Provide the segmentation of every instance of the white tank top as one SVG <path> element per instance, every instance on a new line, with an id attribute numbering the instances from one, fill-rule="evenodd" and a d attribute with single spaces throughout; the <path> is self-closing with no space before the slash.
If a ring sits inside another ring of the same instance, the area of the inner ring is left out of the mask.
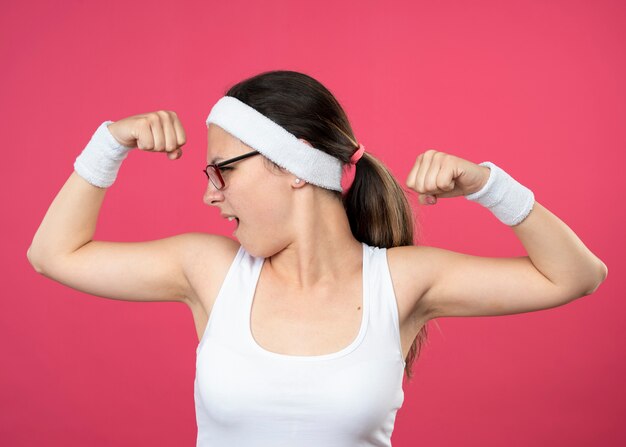
<path id="1" fill-rule="evenodd" d="M 402 381 L 405 362 L 402 356 L 397 306 L 387 262 L 386 249 L 363 244 L 363 308 L 361 325 L 357 336 L 348 346 L 334 353 L 315 356 L 298 356 L 275 353 L 264 349 L 253 338 L 249 324 L 254 293 L 265 257 L 253 257 L 241 247 L 231 264 L 214 304 L 204 333 L 196 349 L 196 370 L 194 393 L 198 432 L 197 447 L 280 447 L 389 446 L 396 415 L 404 400 Z"/>

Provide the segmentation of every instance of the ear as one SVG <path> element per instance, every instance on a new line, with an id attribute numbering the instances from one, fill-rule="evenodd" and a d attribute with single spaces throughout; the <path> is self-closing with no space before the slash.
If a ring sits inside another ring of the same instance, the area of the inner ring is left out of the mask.
<path id="1" fill-rule="evenodd" d="M 308 183 L 304 180 L 300 178 L 299 180 L 301 181 L 297 182 L 296 183 L 297 176 L 293 176 L 291 183 L 292 187 L 296 189 L 302 188 L 303 186 L 307 184 Z"/>

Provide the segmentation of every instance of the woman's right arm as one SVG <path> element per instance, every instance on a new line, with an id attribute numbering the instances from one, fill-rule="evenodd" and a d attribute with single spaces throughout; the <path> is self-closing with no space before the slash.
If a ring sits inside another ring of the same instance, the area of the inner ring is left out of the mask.
<path id="1" fill-rule="evenodd" d="M 194 260 L 201 250 L 212 249 L 219 250 L 236 242 L 224 237 L 200 233 L 188 233 L 157 240 L 142 242 L 109 242 L 92 240 L 101 206 L 107 189 L 92 185 L 74 170 L 51 204 L 32 241 L 26 255 L 36 271 L 58 282 L 89 294 L 115 299 L 137 301 L 187 301 L 193 298 L 194 292 L 188 277 Z M 166 151 L 170 159 L 177 159 L 181 154 L 180 148 L 185 142 L 184 131 L 174 112 L 156 112 L 127 118 L 109 125 L 109 129 L 119 143 L 144 150 L 160 152 Z"/>

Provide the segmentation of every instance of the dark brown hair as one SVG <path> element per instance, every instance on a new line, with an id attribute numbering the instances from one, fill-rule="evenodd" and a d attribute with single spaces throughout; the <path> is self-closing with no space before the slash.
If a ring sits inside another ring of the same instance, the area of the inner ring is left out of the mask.
<path id="1" fill-rule="evenodd" d="M 299 138 L 305 139 L 314 146 L 347 164 L 358 145 L 345 112 L 331 92 L 314 78 L 299 72 L 278 70 L 265 72 L 239 82 L 227 91 L 225 95 L 234 97 L 255 109 Z M 354 181 L 349 191 L 343 196 L 341 192 L 325 189 L 337 199 L 343 202 L 353 235 L 359 241 L 372 246 L 386 248 L 413 245 L 415 223 L 413 213 L 404 190 L 384 164 L 370 153 L 366 151 L 357 164 Z M 412 364 L 419 355 L 423 343 L 427 337 L 427 326 L 424 325 L 414 340 L 406 359 L 405 373 L 410 380 L 412 376 Z M 274 167 L 280 168 L 269 160 Z"/>

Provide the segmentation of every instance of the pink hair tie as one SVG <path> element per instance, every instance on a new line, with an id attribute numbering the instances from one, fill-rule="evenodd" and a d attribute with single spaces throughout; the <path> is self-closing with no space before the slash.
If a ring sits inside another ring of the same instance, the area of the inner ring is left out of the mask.
<path id="1" fill-rule="evenodd" d="M 350 163 L 355 165 L 362 156 L 365 150 L 365 148 L 363 145 L 359 144 L 359 146 L 356 152 L 351 156 Z"/>
<path id="2" fill-rule="evenodd" d="M 354 180 L 356 168 L 356 164 L 362 157 L 365 151 L 365 147 L 360 143 L 358 148 L 353 154 L 350 159 L 350 162 L 344 166 L 343 170 L 344 170 L 341 181 L 341 185 L 343 190 L 343 194 L 345 195 L 351 187 Z"/>

